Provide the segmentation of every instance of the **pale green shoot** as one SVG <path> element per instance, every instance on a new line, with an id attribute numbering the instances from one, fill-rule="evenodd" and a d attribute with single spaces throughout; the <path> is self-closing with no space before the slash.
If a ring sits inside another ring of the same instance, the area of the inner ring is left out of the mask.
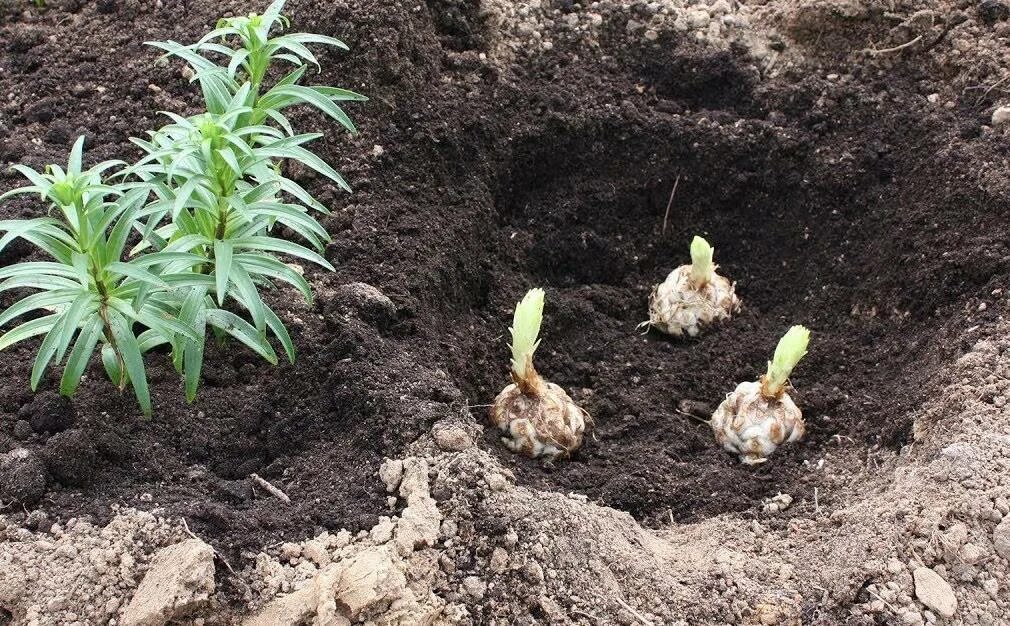
<path id="1" fill-rule="evenodd" d="M 793 369 L 806 354 L 810 335 L 810 331 L 802 325 L 791 326 L 787 333 L 780 339 L 774 354 L 773 360 L 769 362 L 767 372 L 762 382 L 762 391 L 766 396 L 779 397 Z"/>
<path id="2" fill-rule="evenodd" d="M 538 337 L 541 325 L 545 294 L 544 290 L 540 288 L 534 288 L 529 291 L 517 305 L 514 313 L 513 324 L 510 330 L 512 338 L 511 349 L 512 353 L 511 370 L 518 381 L 526 381 L 532 372 L 527 369 L 532 367 L 532 357 L 539 344 Z"/>
<path id="3" fill-rule="evenodd" d="M 703 238 L 699 236 L 695 236 L 692 241 L 690 248 L 692 262 L 691 269 L 692 280 L 696 286 L 700 288 L 711 281 L 714 273 L 713 256 L 714 250 L 710 244 Z"/>

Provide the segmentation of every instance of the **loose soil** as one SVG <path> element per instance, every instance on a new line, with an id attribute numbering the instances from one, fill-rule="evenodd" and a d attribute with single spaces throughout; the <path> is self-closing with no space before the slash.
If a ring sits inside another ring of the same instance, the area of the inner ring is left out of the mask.
<path id="1" fill-rule="evenodd" d="M 995 189 L 975 184 L 981 164 L 1006 159 L 1006 145 L 983 138 L 978 100 L 965 98 L 948 108 L 926 106 L 918 68 L 901 65 L 885 73 L 854 67 L 842 82 L 796 66 L 771 79 L 758 73 L 741 49 L 721 50 L 663 32 L 658 43 L 628 41 L 620 18 L 604 27 L 597 54 L 568 54 L 499 63 L 481 4 L 433 0 L 418 6 L 372 1 L 350 4 L 291 0 L 288 11 L 298 29 L 341 37 L 351 53 L 324 53 L 318 83 L 343 85 L 370 95 L 369 103 L 348 108 L 362 133 L 351 139 L 309 112 L 294 115 L 301 128 L 329 131 L 317 148 L 356 188 L 347 196 L 306 172 L 292 171 L 335 212 L 323 221 L 334 237 L 325 254 L 338 271 L 306 270 L 319 296 L 311 307 L 283 288 L 267 298 L 288 319 L 299 354 L 296 364 L 273 367 L 235 346 L 209 350 L 201 395 L 190 407 L 164 354 L 148 358 L 156 416 L 148 421 L 105 380 L 96 361 L 71 404 L 55 397 L 55 375 L 34 395 L 26 389 L 34 344 L 0 352 L 0 453 L 19 446 L 42 451 L 55 478 L 40 507 L 56 520 L 81 516 L 104 524 L 116 503 L 185 518 L 192 530 L 231 558 L 286 539 L 300 540 L 323 531 L 369 529 L 386 506 L 386 488 L 374 478 L 384 457 L 397 458 L 438 420 L 471 412 L 483 424 L 487 405 L 507 381 L 507 329 L 513 304 L 532 285 L 548 288 L 539 370 L 594 415 L 595 435 L 573 459 L 548 465 L 511 456 L 488 428 L 480 444 L 529 488 L 585 495 L 651 526 L 698 521 L 729 512 L 755 517 L 765 499 L 781 491 L 806 500 L 814 497 L 810 470 L 830 454 L 838 477 L 864 472 L 869 459 L 893 459 L 912 440 L 912 420 L 935 376 L 975 341 L 965 330 L 1007 314 L 1003 290 L 1010 272 L 1005 230 L 1007 202 Z M 52 1 L 43 13 L 9 4 L 0 24 L 0 160 L 36 165 L 63 161 L 74 136 L 86 134 L 92 161 L 136 156 L 127 139 L 159 124 L 156 110 L 197 113 L 200 102 L 176 62 L 161 63 L 142 40 L 195 41 L 222 13 L 257 10 L 258 3 L 166 0 L 157 11 L 129 1 Z M 781 333 L 796 322 L 813 329 L 812 347 L 792 381 L 810 433 L 803 442 L 781 448 L 764 466 L 748 467 L 715 446 L 709 428 L 687 413 L 707 414 L 739 382 L 759 376 Z M 687 243 L 697 233 L 713 242 L 721 273 L 736 281 L 744 312 L 723 326 L 687 342 L 638 331 L 651 287 L 687 258 Z M 254 472 L 283 487 L 293 501 L 288 507 L 252 491 L 246 478 Z M 22 198 L 0 206 L 2 218 L 40 215 L 39 203 Z M 2 252 L 3 264 L 38 258 L 19 243 Z M 839 504 L 829 492 L 817 501 L 828 513 Z M 379 299 L 354 283 L 373 285 L 389 298 Z M 13 188 L 18 179 L 5 171 L 0 189 Z M 6 307 L 22 294 L 5 292 L 0 303 Z"/>

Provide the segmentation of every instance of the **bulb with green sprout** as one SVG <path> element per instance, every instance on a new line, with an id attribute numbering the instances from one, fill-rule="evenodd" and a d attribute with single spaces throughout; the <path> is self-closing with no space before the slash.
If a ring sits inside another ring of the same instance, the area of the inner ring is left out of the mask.
<path id="1" fill-rule="evenodd" d="M 536 288 L 529 291 L 515 308 L 513 323 L 510 329 L 512 340 L 511 378 L 513 382 L 498 394 L 490 410 L 491 422 L 504 433 L 502 440 L 510 450 L 535 458 L 542 457 L 548 460 L 565 457 L 581 446 L 585 432 L 593 424 L 589 414 L 574 403 L 562 388 L 543 379 L 534 368 L 533 355 L 539 345 L 539 336 L 545 295 L 543 289 Z"/>
<path id="2" fill-rule="evenodd" d="M 735 284 L 716 272 L 717 267 L 713 262 L 713 247 L 703 238 L 695 235 L 690 248 L 692 263 L 678 267 L 670 273 L 664 282 L 654 287 L 649 302 L 650 319 L 648 325 L 673 336 L 697 336 L 705 327 L 728 319 L 740 310 L 741 303 L 735 292 Z"/>
<path id="3" fill-rule="evenodd" d="M 738 455 L 742 462 L 748 464 L 763 463 L 781 443 L 798 441 L 806 433 L 801 411 L 786 392 L 790 373 L 806 352 L 811 331 L 802 326 L 793 326 L 780 340 L 766 372 L 759 380 L 741 383 L 726 398 L 715 411 L 710 421 L 716 439 L 725 449 Z"/>

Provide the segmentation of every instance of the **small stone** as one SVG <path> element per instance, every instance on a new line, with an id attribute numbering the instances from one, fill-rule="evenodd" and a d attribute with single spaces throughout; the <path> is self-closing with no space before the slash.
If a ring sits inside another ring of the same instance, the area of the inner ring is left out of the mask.
<path id="1" fill-rule="evenodd" d="M 373 158 L 377 158 L 382 156 L 386 150 L 380 144 L 374 144 L 372 149 L 371 154 Z"/>
<path id="2" fill-rule="evenodd" d="M 910 626 L 918 626 L 923 624 L 923 618 L 920 612 L 912 608 L 908 608 L 899 614 L 901 623 Z"/>
<path id="3" fill-rule="evenodd" d="M 302 548 L 300 544 L 290 542 L 286 542 L 281 545 L 279 555 L 282 560 L 293 561 L 299 558 L 302 553 Z"/>
<path id="4" fill-rule="evenodd" d="M 644 34 L 644 39 L 648 41 L 656 41 L 659 35 L 657 31 L 652 29 L 647 29 Z"/>
<path id="5" fill-rule="evenodd" d="M 932 569 L 925 567 L 918 567 L 913 572 L 916 597 L 926 606 L 946 618 L 952 617 L 957 609 L 957 600 L 952 588 L 943 578 Z"/>
<path id="6" fill-rule="evenodd" d="M 510 486 L 508 481 L 502 474 L 494 473 L 485 478 L 490 489 L 495 492 L 501 492 L 506 490 Z"/>
<path id="7" fill-rule="evenodd" d="M 382 517 L 379 521 L 370 531 L 370 537 L 375 544 L 380 545 L 389 542 L 393 536 L 395 525 L 389 517 Z"/>
<path id="8" fill-rule="evenodd" d="M 991 119 L 991 125 L 995 127 L 1004 125 L 1010 122 L 1010 106 L 1001 106 L 993 111 Z"/>
<path id="9" fill-rule="evenodd" d="M 961 549 L 960 556 L 964 563 L 971 565 L 975 564 L 985 558 L 986 552 L 983 548 L 973 543 L 966 543 Z"/>
<path id="10" fill-rule="evenodd" d="M 994 529 L 992 538 L 995 549 L 998 555 L 1006 559 L 1010 559 L 1010 516 L 1005 516 Z"/>
<path id="11" fill-rule="evenodd" d="M 687 24 L 692 29 L 702 29 L 707 27 L 711 19 L 710 14 L 704 10 L 692 10 L 687 15 Z"/>
<path id="12" fill-rule="evenodd" d="M 500 547 L 496 547 L 493 551 L 489 563 L 489 570 L 493 573 L 499 573 L 504 572 L 508 564 L 509 556 L 507 551 Z"/>
<path id="13" fill-rule="evenodd" d="M 462 451 L 470 448 L 474 445 L 472 437 L 463 429 L 453 424 L 437 424 L 433 429 L 434 439 L 439 448 L 445 451 Z"/>
<path id="14" fill-rule="evenodd" d="M 191 539 L 162 549 L 153 556 L 150 566 L 125 611 L 120 622 L 121 626 L 161 626 L 179 618 L 206 603 L 215 590 L 214 550 L 209 545 L 198 539 Z"/>
<path id="15" fill-rule="evenodd" d="M 485 594 L 487 585 L 476 576 L 469 576 L 463 579 L 463 587 L 465 592 L 477 600 L 482 600 Z"/>
<path id="16" fill-rule="evenodd" d="M 379 473 L 380 478 L 386 486 L 388 492 L 395 492 L 399 486 L 403 475 L 403 464 L 402 460 L 387 460 L 380 466 Z"/>

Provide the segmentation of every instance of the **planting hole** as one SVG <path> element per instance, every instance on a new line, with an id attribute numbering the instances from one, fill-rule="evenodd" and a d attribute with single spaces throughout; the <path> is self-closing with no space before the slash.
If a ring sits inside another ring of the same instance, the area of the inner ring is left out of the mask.
<path id="1" fill-rule="evenodd" d="M 909 409 L 922 399 L 919 390 L 939 362 L 944 310 L 960 310 L 963 298 L 980 285 L 948 261 L 931 259 L 910 270 L 907 262 L 929 242 L 929 225 L 887 230 L 902 210 L 877 176 L 892 164 L 877 153 L 874 177 L 861 175 L 863 164 L 835 165 L 766 122 L 743 121 L 735 125 L 677 118 L 645 127 L 593 118 L 570 125 L 552 121 L 519 141 L 501 169 L 495 195 L 497 222 L 494 267 L 503 273 L 492 289 L 488 334 L 478 338 L 466 388 L 486 402 L 505 384 L 505 369 L 482 365 L 505 362 L 505 314 L 528 286 L 543 285 L 549 290 L 537 370 L 564 388 L 597 420 L 595 435 L 574 458 L 546 466 L 501 452 L 522 482 L 538 487 L 583 494 L 648 521 L 688 520 L 749 508 L 780 491 L 812 499 L 817 473 L 864 465 L 869 454 L 894 454 L 910 439 Z M 705 418 L 737 384 L 761 376 L 780 336 L 793 324 L 805 324 L 813 330 L 810 352 L 791 379 L 809 430 L 803 442 L 781 446 L 766 464 L 747 467 L 715 444 L 710 428 L 688 412 Z M 729 323 L 688 341 L 635 330 L 646 319 L 649 290 L 677 266 L 689 262 L 689 241 L 701 233 L 714 245 L 719 272 L 737 282 L 744 310 Z M 939 197 L 930 210 L 955 212 L 956 208 Z M 499 451 L 496 432 L 486 438 Z"/>

